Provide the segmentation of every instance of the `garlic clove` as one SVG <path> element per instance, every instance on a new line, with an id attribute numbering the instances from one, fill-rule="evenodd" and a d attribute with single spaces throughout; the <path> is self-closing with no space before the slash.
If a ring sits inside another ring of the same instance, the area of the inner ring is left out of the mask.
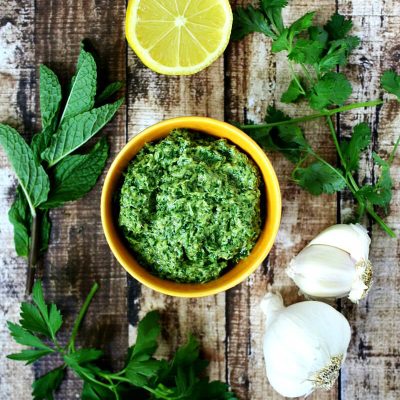
<path id="1" fill-rule="evenodd" d="M 364 260 L 368 260 L 369 256 L 369 248 L 371 240 L 366 229 L 361 224 L 338 224 L 327 228 L 314 238 L 309 244 L 309 246 L 316 244 L 332 246 L 348 252 L 355 261 Z"/>
<path id="2" fill-rule="evenodd" d="M 326 389 L 331 388 L 339 374 L 340 368 L 345 358 L 350 339 L 350 326 L 346 319 L 332 307 L 324 303 L 316 301 L 307 301 L 295 304 L 277 311 L 276 307 L 268 310 L 268 305 L 273 305 L 272 300 L 263 304 L 267 317 L 267 324 L 264 340 L 264 354 L 267 376 L 273 388 L 285 397 L 296 397 L 305 396 L 317 389 Z M 272 321 L 268 322 L 272 315 Z"/>
<path id="3" fill-rule="evenodd" d="M 338 298 L 347 296 L 352 289 L 353 284 L 357 277 L 355 263 L 348 253 L 338 248 L 330 246 L 314 244 L 305 248 L 295 257 L 291 261 L 288 268 L 286 270 L 287 274 L 305 294 L 315 297 L 326 298 Z"/>

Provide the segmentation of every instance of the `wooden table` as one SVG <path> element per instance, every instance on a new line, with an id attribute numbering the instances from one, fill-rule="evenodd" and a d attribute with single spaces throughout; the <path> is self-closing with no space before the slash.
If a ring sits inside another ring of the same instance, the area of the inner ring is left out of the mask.
<path id="1" fill-rule="evenodd" d="M 130 279 L 111 254 L 102 232 L 99 213 L 101 183 L 84 199 L 52 212 L 53 227 L 50 247 L 45 259 L 42 274 L 47 297 L 59 305 L 69 326 L 91 285 L 96 280 L 101 286 L 84 324 L 81 344 L 104 347 L 114 366 L 120 364 L 128 344 L 133 342 L 138 319 L 151 309 L 161 309 L 164 329 L 160 354 L 167 354 L 191 332 L 200 337 L 205 355 L 212 360 L 210 368 L 211 377 L 229 381 L 241 400 L 281 399 L 267 383 L 262 355 L 263 320 L 257 305 L 269 286 L 281 290 L 288 304 L 302 299 L 283 271 L 288 261 L 320 230 L 345 218 L 352 205 L 349 195 L 311 197 L 288 179 L 291 167 L 279 154 L 271 156 L 280 181 L 283 198 L 283 219 L 276 243 L 268 259 L 247 281 L 228 292 L 204 299 L 180 299 L 160 295 Z M 256 34 L 237 44 L 230 45 L 224 56 L 203 72 L 189 77 L 170 77 L 158 75 L 143 66 L 126 44 L 124 37 L 125 1 L 89 0 L 46 1 L 42 0 L 0 0 L 0 121 L 13 124 L 29 137 L 39 125 L 38 100 L 38 63 L 45 63 L 56 71 L 64 83 L 72 75 L 81 39 L 88 37 L 99 52 L 102 71 L 112 80 L 126 80 L 126 105 L 105 131 L 112 145 L 111 160 L 127 141 L 146 127 L 165 118 L 186 115 L 202 115 L 226 120 L 261 119 L 267 105 L 276 102 L 289 78 L 284 55 L 271 56 L 269 40 Z M 352 323 L 352 338 L 348 356 L 338 384 L 330 392 L 314 394 L 311 399 L 392 400 L 400 398 L 400 309 L 399 240 L 390 239 L 370 221 L 365 220 L 373 239 L 371 258 L 375 266 L 375 283 L 367 299 L 357 307 L 344 300 L 337 305 Z M 355 24 L 354 33 L 362 38 L 362 46 L 355 51 L 347 71 L 353 79 L 354 99 L 361 101 L 380 96 L 379 77 L 384 69 L 400 67 L 400 2 L 396 0 L 291 0 L 285 14 L 288 22 L 311 10 L 318 10 L 318 19 L 322 24 L 335 10 L 352 18 Z M 14 195 L 16 179 L 4 154 L 0 152 L 0 242 L 2 246 L 0 260 L 1 354 L 0 365 L 1 399 L 30 399 L 30 382 L 53 366 L 49 361 L 27 367 L 20 363 L 6 360 L 3 356 L 20 348 L 10 340 L 4 320 L 17 320 L 19 302 L 24 299 L 26 261 L 15 255 L 7 212 Z M 400 107 L 393 102 L 383 108 L 359 110 L 339 116 L 337 128 L 339 135 L 348 135 L 355 122 L 368 121 L 373 127 L 373 150 L 386 157 L 399 133 Z M 325 126 L 317 122 L 306 126 L 321 153 L 333 160 L 337 157 Z M 397 156 L 392 171 L 396 189 L 387 222 L 400 234 L 400 164 Z M 80 381 L 70 374 L 57 395 L 58 400 L 79 398 Z M 374 181 L 370 152 L 363 162 L 363 180 Z"/>

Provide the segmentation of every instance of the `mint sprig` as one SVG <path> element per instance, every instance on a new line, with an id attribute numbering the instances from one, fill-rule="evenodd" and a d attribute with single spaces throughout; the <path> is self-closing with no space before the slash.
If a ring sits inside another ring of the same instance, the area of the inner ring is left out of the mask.
<path id="1" fill-rule="evenodd" d="M 31 347 L 6 357 L 14 360 L 23 361 L 29 364 L 47 356 L 58 354 L 62 361 L 60 365 L 32 383 L 32 396 L 36 400 L 53 398 L 54 392 L 59 388 L 68 367 L 84 381 L 82 396 L 82 400 L 98 400 L 132 398 L 176 400 L 233 400 L 237 399 L 225 383 L 218 381 L 211 382 L 203 375 L 208 362 L 200 357 L 200 345 L 196 338 L 190 335 L 187 343 L 180 347 L 170 361 L 153 357 L 159 344 L 157 343 L 161 330 L 159 313 L 155 311 L 150 312 L 139 322 L 136 343 L 128 349 L 125 366 L 121 370 L 113 372 L 101 368 L 95 363 L 104 356 L 101 350 L 90 348 L 76 349 L 75 342 L 81 323 L 98 288 L 97 283 L 93 286 L 82 307 L 74 324 L 70 338 L 66 344 L 58 342 L 57 334 L 62 327 L 62 316 L 55 304 L 47 304 L 44 300 L 41 282 L 37 281 L 33 288 L 32 303 L 22 303 L 19 325 L 8 321 L 10 333 L 17 343 Z"/>
<path id="2" fill-rule="evenodd" d="M 56 74 L 44 65 L 40 65 L 40 101 L 42 130 L 34 135 L 29 145 L 17 131 L 8 125 L 0 124 L 0 144 L 4 149 L 19 181 L 16 197 L 9 212 L 9 219 L 14 227 L 14 239 L 16 251 L 19 256 L 29 257 L 29 264 L 27 284 L 27 292 L 31 290 L 38 258 L 47 250 L 51 227 L 48 210 L 61 206 L 66 202 L 79 199 L 91 190 L 105 167 L 109 149 L 106 139 L 102 139 L 83 155 L 75 153 L 110 121 L 123 102 L 122 98 L 113 103 L 105 104 L 122 86 L 121 82 L 110 83 L 96 98 L 97 86 L 97 67 L 93 56 L 82 46 L 78 60 L 76 73 L 72 80 L 63 108 L 62 91 Z"/>
<path id="3" fill-rule="evenodd" d="M 390 174 L 390 166 L 399 143 L 399 136 L 389 160 L 385 161 L 374 154 L 375 164 L 380 167 L 381 173 L 375 184 L 360 186 L 356 181 L 361 155 L 370 146 L 371 132 L 369 127 L 365 122 L 355 126 L 350 140 L 344 139 L 340 144 L 331 118 L 336 114 L 359 108 L 379 106 L 384 103 L 382 99 L 378 99 L 359 103 L 345 104 L 352 92 L 352 87 L 346 75 L 337 71 L 348 63 L 349 55 L 360 43 L 359 38 L 350 34 L 353 22 L 338 14 L 334 14 L 325 26 L 320 26 L 313 23 L 314 13 L 307 13 L 292 24 L 286 27 L 282 22 L 282 10 L 287 5 L 287 1 L 260 0 L 259 7 L 238 7 L 234 13 L 234 23 L 232 39 L 237 40 L 253 32 L 261 32 L 272 39 L 272 52 L 286 52 L 291 73 L 292 79 L 286 91 L 282 94 L 281 101 L 287 103 L 305 102 L 316 112 L 297 118 L 291 118 L 273 107 L 268 108 L 264 123 L 256 124 L 250 122 L 237 125 L 256 140 L 265 150 L 280 152 L 295 165 L 291 178 L 304 189 L 314 195 L 331 194 L 347 188 L 353 195 L 359 207 L 355 216 L 359 220 L 366 212 L 376 221 L 385 232 L 395 238 L 394 233 L 376 212 L 375 207 L 379 207 L 386 213 L 391 200 L 393 183 Z M 320 156 L 307 139 L 301 127 L 302 122 L 325 118 L 341 163 L 337 168 Z M 394 71 L 386 71 L 381 78 L 382 89 L 396 96 L 400 102 L 400 76 Z"/>

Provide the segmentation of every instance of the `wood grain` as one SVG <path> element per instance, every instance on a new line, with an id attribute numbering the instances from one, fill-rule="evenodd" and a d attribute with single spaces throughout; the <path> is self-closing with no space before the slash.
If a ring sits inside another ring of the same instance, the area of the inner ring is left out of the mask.
<path id="1" fill-rule="evenodd" d="M 298 296 L 298 290 L 286 275 L 284 270 L 291 258 L 301 250 L 309 240 L 323 229 L 336 222 L 336 196 L 314 197 L 304 192 L 290 181 L 292 165 L 280 155 L 268 154 L 276 170 L 281 187 L 283 201 L 282 222 L 275 245 L 267 261 L 243 284 L 229 292 L 227 296 L 228 324 L 228 379 L 241 399 L 261 400 L 266 398 L 271 399 L 282 399 L 268 383 L 266 377 L 262 349 L 262 340 L 264 329 L 264 321 L 258 306 L 269 287 L 280 290 L 287 305 L 303 299 Z M 268 105 L 275 105 L 293 115 L 302 115 L 309 110 L 305 108 L 284 105 L 279 102 L 280 97 L 290 81 L 290 76 L 285 54 L 271 55 L 270 42 L 260 34 L 255 34 L 236 44 L 232 44 L 227 55 L 227 73 L 229 83 L 226 102 L 226 118 L 241 121 L 246 118 L 256 121 L 261 121 Z M 335 0 L 315 1 L 291 1 L 285 12 L 285 22 L 290 23 L 309 11 L 317 10 L 317 21 L 323 24 L 335 9 Z M 310 140 L 324 157 L 334 160 L 334 149 L 323 121 L 303 126 Z M 310 397 L 321 400 L 338 398 L 337 387 L 328 392 L 320 392 Z"/>
<path id="2" fill-rule="evenodd" d="M 224 89 L 223 68 L 223 58 L 219 59 L 210 67 L 200 73 L 190 77 L 183 77 L 163 76 L 155 73 L 144 67 L 131 50 L 128 50 L 128 70 L 129 74 L 127 126 L 129 138 L 133 137 L 146 127 L 167 118 L 193 115 L 208 116 L 223 120 Z M 130 343 L 134 341 L 138 317 L 142 317 L 148 310 L 157 309 L 161 311 L 163 324 L 163 340 L 158 354 L 167 356 L 186 340 L 189 333 L 194 334 L 202 340 L 202 348 L 206 357 L 211 360 L 209 372 L 212 379 L 225 379 L 225 294 L 199 299 L 180 299 L 159 294 L 143 286 L 139 286 L 134 282 L 130 281 L 130 292 L 129 301 L 131 330 Z"/>
<path id="3" fill-rule="evenodd" d="M 398 333 L 400 329 L 399 293 L 400 285 L 399 261 L 400 257 L 400 239 L 391 239 L 375 224 L 371 227 L 371 220 L 366 222 L 370 224 L 372 239 L 370 258 L 375 268 L 374 284 L 366 300 L 362 301 L 358 307 L 345 302 L 343 306 L 345 315 L 349 318 L 353 332 L 351 344 L 345 366 L 342 371 L 341 399 L 360 398 L 394 400 L 399 398 L 400 379 L 399 375 L 400 361 L 400 341 Z M 353 100 L 361 101 L 378 97 L 381 93 L 379 81 L 382 72 L 390 68 L 399 70 L 400 64 L 398 39 L 400 22 L 400 4 L 395 0 L 380 0 L 372 2 L 355 1 L 339 1 L 339 11 L 353 19 L 355 33 L 362 38 L 361 46 L 354 54 L 348 72 L 352 78 L 354 87 Z M 384 158 L 388 157 L 399 134 L 400 108 L 396 101 L 391 101 L 381 108 L 357 110 L 341 116 L 339 128 L 342 135 L 348 135 L 351 126 L 362 121 L 369 122 L 373 127 L 373 144 L 362 164 L 365 173 L 360 176 L 360 182 L 375 182 L 380 171 L 372 169 L 372 151 L 376 152 Z M 395 187 L 393 200 L 386 220 L 399 237 L 400 215 L 400 167 L 398 154 L 392 167 L 392 174 Z M 345 196 L 341 202 L 343 219 L 347 216 L 350 206 Z"/>
<path id="4" fill-rule="evenodd" d="M 35 121 L 32 117 L 35 110 L 35 90 L 36 86 L 34 64 L 34 44 L 33 40 L 34 26 L 34 14 L 33 1 L 15 1 L 1 2 L 0 29 L 0 122 L 8 123 L 18 129 L 28 137 Z M 6 354 L 18 352 L 22 346 L 17 345 L 10 337 L 6 324 L 7 320 L 17 321 L 19 313 L 19 304 L 24 298 L 26 270 L 26 262 L 15 255 L 12 227 L 8 220 L 7 214 L 14 197 L 14 192 L 17 185 L 15 175 L 12 170 L 3 151 L 0 148 L 0 241 L 1 245 L 0 268 L 0 365 L 0 383 L 2 399 L 29 399 L 31 390 L 30 385 L 25 383 L 33 380 L 33 371 L 26 367 L 21 363 L 16 363 L 5 358 Z"/>

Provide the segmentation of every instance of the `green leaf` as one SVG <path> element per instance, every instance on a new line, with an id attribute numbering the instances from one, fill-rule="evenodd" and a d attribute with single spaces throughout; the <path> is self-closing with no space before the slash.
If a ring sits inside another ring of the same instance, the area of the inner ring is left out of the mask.
<path id="1" fill-rule="evenodd" d="M 63 322 L 61 313 L 60 312 L 55 304 L 50 304 L 49 321 L 49 323 L 54 334 L 58 332 L 61 327 Z"/>
<path id="2" fill-rule="evenodd" d="M 51 138 L 54 132 L 50 127 L 47 127 L 47 128 L 40 132 L 35 134 L 32 139 L 31 141 L 31 145 L 30 146 L 37 162 L 40 163 L 42 159 L 41 154 L 48 146 L 51 140 Z"/>
<path id="3" fill-rule="evenodd" d="M 386 161 L 381 158 L 375 153 L 373 153 L 373 157 L 376 164 L 381 167 L 380 177 L 375 185 L 366 185 L 360 188 L 360 190 L 356 193 L 361 196 L 372 204 L 382 207 L 387 211 L 387 209 L 390 204 L 392 197 L 393 181 L 390 174 L 390 164 Z"/>
<path id="4" fill-rule="evenodd" d="M 247 8 L 239 7 L 236 8 L 233 13 L 233 26 L 232 30 L 231 39 L 235 41 L 241 39 L 247 35 L 254 32 L 259 32 L 265 34 L 266 36 L 274 38 L 276 36 L 271 29 L 268 21 L 266 17 L 261 10 L 257 9 L 250 5 Z"/>
<path id="5" fill-rule="evenodd" d="M 273 41 L 271 49 L 274 53 L 280 52 L 286 50 L 288 50 L 290 45 L 289 42 L 289 31 L 288 29 L 284 29 L 276 40 Z"/>
<path id="6" fill-rule="evenodd" d="M 351 94 L 352 90 L 350 82 L 347 79 L 344 74 L 340 73 L 328 72 L 323 77 L 314 87 L 314 93 L 312 93 L 309 99 L 310 105 L 314 110 L 321 110 L 331 105 L 341 105 L 348 99 Z"/>
<path id="7" fill-rule="evenodd" d="M 346 162 L 347 170 L 351 172 L 358 170 L 359 166 L 359 161 L 361 152 L 368 147 L 371 141 L 371 131 L 368 124 L 364 123 L 361 123 L 355 126 L 351 139 L 348 141 L 346 140 L 342 142 L 341 147 L 342 153 Z"/>
<path id="8" fill-rule="evenodd" d="M 42 334 L 48 337 L 51 337 L 51 333 L 47 324 L 45 320 L 39 310 L 36 306 L 30 303 L 23 302 L 21 305 L 21 318 L 20 322 L 23 327 L 28 330 L 34 332 Z"/>
<path id="9" fill-rule="evenodd" d="M 17 131 L 9 126 L 0 123 L 0 144 L 4 149 L 9 161 L 14 169 L 32 212 L 37 206 L 46 201 L 50 186 L 49 179 L 42 166 L 38 164 L 31 149 L 25 141 Z"/>
<path id="10" fill-rule="evenodd" d="M 8 321 L 7 324 L 11 335 L 16 342 L 22 345 L 33 347 L 43 350 L 50 351 L 54 351 L 46 345 L 36 336 L 31 333 L 22 326 L 13 323 Z"/>
<path id="11" fill-rule="evenodd" d="M 322 27 L 318 26 L 311 26 L 308 30 L 308 32 L 310 40 L 314 41 L 318 41 L 324 44 L 324 45 L 327 43 L 328 39 L 328 34 Z"/>
<path id="12" fill-rule="evenodd" d="M 151 358 L 151 357 L 155 352 L 158 346 L 157 340 L 159 336 L 161 331 L 160 322 L 160 314 L 156 311 L 151 311 L 139 322 L 136 343 L 131 349 L 129 360 L 134 360 L 145 361 Z"/>
<path id="13" fill-rule="evenodd" d="M 261 0 L 260 4 L 261 8 L 267 16 L 271 24 L 274 26 L 277 33 L 281 33 L 284 29 L 282 14 L 282 9 L 288 4 L 288 0 Z"/>
<path id="14" fill-rule="evenodd" d="M 102 104 L 107 101 L 108 101 L 110 97 L 119 91 L 124 85 L 124 83 L 120 81 L 115 81 L 117 82 L 110 83 L 96 98 L 96 103 L 97 105 Z"/>
<path id="15" fill-rule="evenodd" d="M 33 382 L 32 386 L 33 390 L 32 395 L 35 400 L 41 400 L 43 399 L 48 400 L 52 400 L 54 399 L 53 395 L 54 391 L 58 389 L 64 377 L 65 373 L 63 367 L 59 367 L 44 375 L 37 380 Z"/>
<path id="16" fill-rule="evenodd" d="M 78 364 L 83 364 L 97 360 L 103 356 L 103 352 L 101 350 L 89 348 L 83 348 L 85 349 L 80 349 L 66 356 L 71 360 L 72 360 Z"/>
<path id="17" fill-rule="evenodd" d="M 92 109 L 94 105 L 94 100 L 96 92 L 97 80 L 97 68 L 93 56 L 82 47 L 77 64 L 77 71 L 72 81 L 71 88 L 63 113 L 60 120 L 60 124 L 65 120 L 72 118 L 80 114 L 88 111 Z"/>
<path id="18" fill-rule="evenodd" d="M 115 395 L 108 389 L 100 385 L 96 384 L 92 382 L 84 381 L 83 390 L 82 389 L 81 399 L 84 400 L 105 400 L 110 399 L 114 400 L 115 399 Z"/>
<path id="19" fill-rule="evenodd" d="M 141 387 L 148 384 L 148 379 L 156 375 L 161 365 L 159 360 L 147 360 L 145 361 L 131 361 L 126 367 L 125 375 L 131 382 L 134 386 Z"/>
<path id="20" fill-rule="evenodd" d="M 331 40 L 343 39 L 349 32 L 352 28 L 352 21 L 339 14 L 334 14 L 325 26 L 325 29 L 328 33 Z"/>
<path id="21" fill-rule="evenodd" d="M 64 158 L 61 162 L 57 164 L 54 170 L 53 184 L 49 194 L 47 202 L 42 205 L 43 208 L 51 208 L 58 207 L 68 201 L 73 201 L 82 197 L 92 189 L 104 169 L 108 157 L 109 149 L 106 138 L 102 138 L 92 149 L 88 154 L 82 155 L 71 155 Z"/>
<path id="22" fill-rule="evenodd" d="M 314 195 L 319 195 L 323 193 L 332 194 L 343 189 L 347 185 L 340 171 L 319 161 L 317 161 L 304 168 L 300 167 L 294 171 L 294 179 L 297 184 L 309 192 Z"/>
<path id="23" fill-rule="evenodd" d="M 52 138 L 49 148 L 42 153 L 42 157 L 52 166 L 59 162 L 66 156 L 76 150 L 85 143 L 105 126 L 109 122 L 123 102 L 123 98 L 114 103 L 108 104 L 68 119 L 62 123 L 56 134 Z"/>
<path id="24" fill-rule="evenodd" d="M 18 361 L 26 361 L 26 365 L 30 364 L 47 355 L 53 353 L 53 350 L 49 349 L 50 350 L 23 350 L 19 353 L 15 353 L 13 354 L 7 355 L 7 358 Z"/>
<path id="25" fill-rule="evenodd" d="M 289 28 L 289 35 L 292 39 L 295 36 L 311 27 L 315 14 L 315 12 L 309 12 L 304 15 L 294 22 Z"/>
<path id="26" fill-rule="evenodd" d="M 282 94 L 281 101 L 284 103 L 294 103 L 304 96 L 304 94 L 302 90 L 295 79 L 293 79 L 290 83 L 288 89 Z"/>
<path id="27" fill-rule="evenodd" d="M 388 92 L 395 95 L 400 102 L 400 77 L 396 72 L 392 70 L 387 70 L 389 71 L 385 71 L 381 78 L 381 82 L 382 88 L 386 90 Z"/>
<path id="28" fill-rule="evenodd" d="M 325 44 L 319 41 L 314 41 L 306 39 L 300 39 L 296 41 L 296 42 L 291 52 L 289 53 L 288 58 L 298 63 L 308 64 L 312 65 L 318 63 L 320 59 L 322 53 L 325 47 Z"/>
<path id="29" fill-rule="evenodd" d="M 48 128 L 52 131 L 54 131 L 57 123 L 57 119 L 61 101 L 62 99 L 61 87 L 58 80 L 57 76 L 49 68 L 44 65 L 40 65 L 40 106 L 41 112 L 42 126 L 43 130 Z"/>
<path id="30" fill-rule="evenodd" d="M 8 213 L 9 221 L 13 225 L 14 231 L 14 240 L 16 252 L 18 256 L 22 256 L 27 257 L 29 253 L 29 243 L 30 237 L 29 235 L 30 229 L 29 206 L 25 197 L 22 192 L 22 188 L 18 187 L 15 199 Z"/>

